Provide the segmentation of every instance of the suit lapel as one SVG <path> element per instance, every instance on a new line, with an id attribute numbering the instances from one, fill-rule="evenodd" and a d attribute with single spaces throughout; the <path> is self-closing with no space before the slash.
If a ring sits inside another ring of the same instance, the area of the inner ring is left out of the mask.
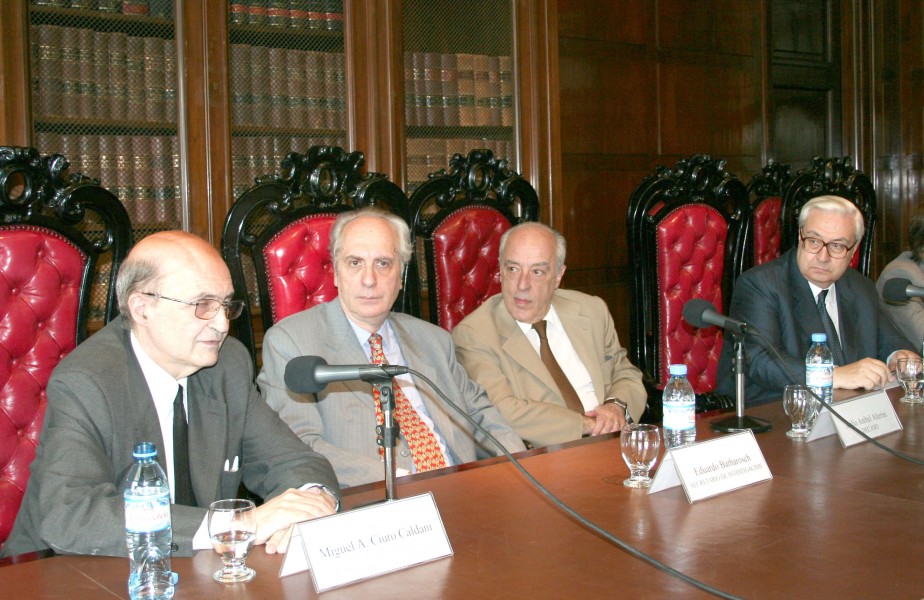
<path id="1" fill-rule="evenodd" d="M 502 348 L 509 358 L 521 366 L 524 372 L 519 375 L 523 377 L 531 377 L 549 390 L 550 397 L 558 398 L 560 394 L 558 388 L 537 352 L 519 326 L 507 310 L 503 302 L 499 302 L 494 308 L 494 318 L 499 327 L 499 332 L 504 339 Z M 561 405 L 565 406 L 563 399 Z"/>
<path id="2" fill-rule="evenodd" d="M 850 364 L 860 359 L 856 353 L 855 332 L 860 316 L 853 300 L 856 296 L 845 276 L 836 283 L 836 296 L 838 315 L 838 327 L 840 344 L 843 351 L 846 364 Z"/>
<path id="3" fill-rule="evenodd" d="M 825 330 L 818 312 L 816 302 L 808 282 L 799 269 L 796 260 L 796 249 L 792 249 L 790 263 L 790 291 L 796 326 L 798 330 L 796 334 L 798 340 L 810 340 L 813 333 L 825 332 Z"/>
<path id="4" fill-rule="evenodd" d="M 232 464 L 239 448 L 228 448 L 229 429 L 229 416 L 227 404 L 213 389 L 209 370 L 203 370 L 189 377 L 187 381 L 187 404 L 190 462 L 190 472 L 197 501 L 201 507 L 221 497 L 219 485 L 226 458 Z M 238 460 L 239 468 L 247 457 L 239 456 Z"/>
<path id="5" fill-rule="evenodd" d="M 371 362 L 371 357 L 365 355 L 354 331 L 339 302 L 335 300 L 323 305 L 325 320 L 329 329 L 329 335 L 325 336 L 325 343 L 329 351 L 327 355 L 344 364 L 366 364 Z M 369 384 L 361 381 L 345 381 L 340 384 L 355 395 L 360 402 L 374 410 L 374 403 L 369 392 Z"/>
<path id="6" fill-rule="evenodd" d="M 589 374 L 593 383 L 595 393 L 597 398 L 604 398 L 604 393 L 602 386 L 603 376 L 600 366 L 600 359 L 594 351 L 594 339 L 591 320 L 582 314 L 580 304 L 561 296 L 556 293 L 553 299 L 553 304 L 558 314 L 564 329 L 571 343 Z"/>

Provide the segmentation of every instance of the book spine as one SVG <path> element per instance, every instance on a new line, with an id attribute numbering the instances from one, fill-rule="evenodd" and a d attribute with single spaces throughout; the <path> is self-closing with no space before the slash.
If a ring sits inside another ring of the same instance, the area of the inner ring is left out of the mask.
<path id="1" fill-rule="evenodd" d="M 163 92 L 164 102 L 164 110 L 165 120 L 172 123 L 176 123 L 178 118 L 178 94 L 177 90 L 178 84 L 176 45 L 173 40 L 167 39 L 163 40 L 164 74 L 164 88 Z"/>
<path id="2" fill-rule="evenodd" d="M 232 123 L 236 125 L 245 125 L 253 122 L 252 74 L 251 69 L 251 47 L 243 44 L 231 44 L 230 49 L 230 61 L 229 70 L 235 74 L 231 79 L 231 111 Z"/>
<path id="3" fill-rule="evenodd" d="M 457 55 L 453 54 L 443 54 L 440 56 L 441 64 L 441 85 L 442 89 L 441 98 L 441 105 L 443 116 L 443 124 L 447 126 L 460 126 L 460 108 Z"/>
<path id="4" fill-rule="evenodd" d="M 288 116 L 286 112 L 286 104 L 287 84 L 285 76 L 286 72 L 286 56 L 287 50 L 282 48 L 270 48 L 268 52 L 269 68 L 269 123 L 271 127 L 279 128 L 288 126 Z"/>
<path id="5" fill-rule="evenodd" d="M 476 110 L 476 125 L 481 126 L 486 126 L 490 125 L 491 112 L 490 107 L 491 100 L 490 95 L 490 89 L 488 69 L 489 69 L 489 57 L 482 55 L 474 55 L 474 74 L 475 88 Z"/>
<path id="6" fill-rule="evenodd" d="M 144 82 L 145 104 L 145 116 L 148 121 L 160 122 L 165 120 L 165 102 L 164 91 L 166 83 L 164 48 L 163 39 L 148 37 L 143 39 L 144 49 Z"/>
<path id="7" fill-rule="evenodd" d="M 513 126 L 514 118 L 514 95 L 513 60 L 511 56 L 500 56 L 500 82 L 501 104 L 501 125 L 506 126 Z"/>
<path id="8" fill-rule="evenodd" d="M 474 76 L 474 64 L 475 56 L 471 54 L 457 54 L 459 121 L 459 126 L 472 126 L 477 125 L 476 108 L 475 81 Z"/>

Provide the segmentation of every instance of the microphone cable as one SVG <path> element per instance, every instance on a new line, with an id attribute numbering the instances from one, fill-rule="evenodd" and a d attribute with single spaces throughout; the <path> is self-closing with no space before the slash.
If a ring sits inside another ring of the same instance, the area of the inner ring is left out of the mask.
<path id="1" fill-rule="evenodd" d="M 899 458 L 918 465 L 924 466 L 924 461 L 889 447 L 876 440 L 861 430 L 833 409 L 832 405 L 825 401 L 809 386 L 805 386 L 810 393 L 823 407 L 828 409 L 830 413 L 846 425 L 852 430 L 874 445 Z M 796 382 L 800 381 L 779 352 L 763 335 L 758 329 L 749 326 L 748 334 L 755 335 L 767 349 L 773 353 L 779 364 L 781 364 L 789 376 L 792 381 Z"/>
<path id="2" fill-rule="evenodd" d="M 533 486 L 562 510 L 583 525 L 611 542 L 634 557 L 648 563 L 658 569 L 693 586 L 718 597 L 733 600 L 739 600 L 739 597 L 729 594 L 691 577 L 675 569 L 653 557 L 637 549 L 590 521 L 559 499 L 524 468 L 516 458 L 489 432 L 478 423 L 465 411 L 448 398 L 437 385 L 424 375 L 413 369 L 409 368 L 410 373 L 426 382 L 440 397 L 443 401 L 465 419 L 468 423 L 487 436 L 489 440 L 499 448 L 507 458 Z"/>

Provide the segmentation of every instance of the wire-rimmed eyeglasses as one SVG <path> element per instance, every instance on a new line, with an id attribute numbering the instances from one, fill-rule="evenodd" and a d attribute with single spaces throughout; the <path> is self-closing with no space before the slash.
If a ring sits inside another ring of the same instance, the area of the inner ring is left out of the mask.
<path id="1" fill-rule="evenodd" d="M 856 242 L 849 246 L 845 243 L 836 241 L 826 242 L 818 238 L 812 237 L 804 237 L 800 230 L 800 236 L 802 248 L 806 251 L 813 254 L 817 254 L 821 252 L 822 248 L 826 248 L 829 256 L 836 259 L 843 258 L 856 246 Z"/>
<path id="2" fill-rule="evenodd" d="M 241 315 L 244 305 L 243 300 L 238 300 L 222 301 L 217 299 L 207 298 L 196 301 L 188 301 L 164 296 L 157 293 L 143 292 L 144 295 L 158 299 L 163 299 L 195 307 L 195 317 L 205 320 L 209 320 L 215 317 L 221 307 L 223 308 L 226 318 L 230 320 L 235 319 Z"/>

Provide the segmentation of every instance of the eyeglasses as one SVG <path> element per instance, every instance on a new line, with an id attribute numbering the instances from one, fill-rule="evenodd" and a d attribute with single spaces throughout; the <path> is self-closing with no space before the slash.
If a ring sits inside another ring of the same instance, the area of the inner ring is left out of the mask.
<path id="1" fill-rule="evenodd" d="M 822 248 L 827 248 L 828 255 L 832 258 L 838 259 L 847 256 L 848 252 L 856 246 L 856 242 L 849 246 L 841 242 L 825 242 L 819 238 L 811 237 L 803 237 L 800 231 L 800 236 L 802 243 L 802 248 L 806 251 L 813 254 L 817 254 L 821 252 Z"/>
<path id="2" fill-rule="evenodd" d="M 209 320 L 215 317 L 221 307 L 224 309 L 224 313 L 227 319 L 232 320 L 240 316 L 244 306 L 244 302 L 240 300 L 221 301 L 216 299 L 211 299 L 207 298 L 196 301 L 187 301 L 168 297 L 155 293 L 144 292 L 143 295 L 159 299 L 163 299 L 196 307 L 195 308 L 195 317 L 205 320 Z"/>

